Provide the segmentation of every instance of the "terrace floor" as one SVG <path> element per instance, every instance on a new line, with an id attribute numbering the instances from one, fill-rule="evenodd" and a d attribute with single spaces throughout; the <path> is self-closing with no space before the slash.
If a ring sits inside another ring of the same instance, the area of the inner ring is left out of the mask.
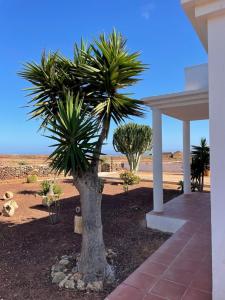
<path id="1" fill-rule="evenodd" d="M 106 300 L 166 300 L 212 300 L 212 279 L 211 256 L 211 237 L 210 214 L 210 193 L 193 193 L 189 195 L 182 195 L 170 201 L 164 205 L 164 211 L 163 216 L 177 218 L 185 220 L 187 222 L 135 271 L 106 298 Z"/>

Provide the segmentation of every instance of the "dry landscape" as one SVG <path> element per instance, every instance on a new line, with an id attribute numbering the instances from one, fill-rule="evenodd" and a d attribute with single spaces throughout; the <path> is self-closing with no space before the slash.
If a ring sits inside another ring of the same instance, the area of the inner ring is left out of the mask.
<path id="1" fill-rule="evenodd" d="M 0 257 L 5 258 L 0 260 L 0 299 L 4 300 L 21 299 L 37 300 L 54 299 L 103 299 L 123 280 L 160 246 L 170 235 L 146 228 L 145 219 L 145 214 L 153 208 L 152 185 L 152 172 L 138 172 L 142 179 L 140 183 L 130 188 L 128 194 L 124 193 L 123 187 L 119 179 L 119 172 L 99 173 L 105 180 L 102 205 L 102 214 L 104 230 L 104 238 L 106 247 L 113 250 L 117 255 L 114 261 L 116 273 L 116 282 L 112 285 L 106 287 L 101 294 L 91 294 L 58 289 L 51 283 L 50 270 L 58 256 L 73 254 L 80 252 L 81 236 L 73 232 L 75 208 L 79 201 L 79 196 L 70 178 L 56 180 L 63 190 L 60 202 L 61 207 L 60 222 L 54 226 L 49 223 L 48 210 L 41 205 L 41 197 L 37 196 L 42 178 L 35 183 L 26 183 L 26 179 L 1 181 L 0 186 L 0 197 L 6 191 L 12 191 L 19 207 L 14 216 L 10 217 L 0 216 Z M 181 168 L 181 161 L 166 159 L 163 166 L 171 169 L 171 164 L 175 166 L 173 172 L 164 173 L 164 198 L 167 202 L 178 194 L 177 185 L 178 180 L 182 178 L 182 173 L 177 171 L 177 167 Z M 46 156 L 1 156 L 0 165 L 20 164 L 22 160 L 35 166 L 46 162 Z M 0 212 L 4 202 L 0 199 Z M 152 163 L 148 161 L 150 168 Z"/>
<path id="2" fill-rule="evenodd" d="M 26 165 L 24 164 L 31 165 L 39 165 L 46 164 L 47 162 L 48 156 L 46 155 L 0 155 L 0 166 L 11 166 Z"/>

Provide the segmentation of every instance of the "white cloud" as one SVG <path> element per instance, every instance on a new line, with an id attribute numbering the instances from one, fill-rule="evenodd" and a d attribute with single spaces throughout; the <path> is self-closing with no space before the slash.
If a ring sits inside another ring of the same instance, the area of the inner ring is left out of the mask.
<path id="1" fill-rule="evenodd" d="M 148 20 L 150 18 L 151 14 L 155 7 L 154 3 L 153 2 L 149 2 L 147 3 L 143 5 L 142 4 L 141 11 L 141 15 L 144 19 Z"/>

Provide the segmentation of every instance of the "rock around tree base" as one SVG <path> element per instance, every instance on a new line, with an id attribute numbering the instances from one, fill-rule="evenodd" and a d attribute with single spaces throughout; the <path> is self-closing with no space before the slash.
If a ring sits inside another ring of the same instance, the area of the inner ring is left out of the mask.
<path id="1" fill-rule="evenodd" d="M 65 255 L 52 266 L 51 271 L 51 275 L 52 283 L 58 285 L 58 287 L 63 288 L 74 290 L 92 292 L 101 292 L 103 289 L 103 281 L 100 280 L 89 283 L 85 283 L 82 279 L 82 275 L 78 271 L 77 265 L 79 258 L 79 254 L 74 256 L 70 255 Z M 106 255 L 108 262 L 113 271 L 113 258 L 117 255 L 111 249 L 107 249 Z M 108 279 L 108 283 L 112 283 L 114 279 L 114 272 L 113 272 Z"/>

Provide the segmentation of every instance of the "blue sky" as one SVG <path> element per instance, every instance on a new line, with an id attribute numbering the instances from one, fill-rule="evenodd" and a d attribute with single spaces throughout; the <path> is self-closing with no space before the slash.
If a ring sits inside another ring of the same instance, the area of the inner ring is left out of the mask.
<path id="1" fill-rule="evenodd" d="M 24 0 L 0 0 L 0 70 L 1 76 L 0 87 L 0 120 L 1 124 L 0 139 L 0 153 L 49 153 L 48 145 L 52 143 L 38 132 L 38 121 L 27 121 L 27 110 L 22 108 L 28 99 L 22 89 L 27 87 L 27 82 L 19 78 L 17 73 L 22 67 L 23 62 L 32 60 L 39 62 L 41 53 L 44 49 L 49 50 L 60 50 L 64 55 L 72 57 L 74 42 L 80 40 L 81 36 L 90 41 L 99 33 L 111 31 L 113 27 L 123 33 L 128 40 L 128 48 L 132 51 L 141 51 L 141 58 L 144 63 L 149 64 L 149 70 L 142 75 L 143 80 L 131 89 L 136 98 L 178 91 L 184 89 L 184 78 L 183 71 L 184 67 L 207 62 L 206 53 L 183 11 L 180 5 L 180 0 L 115 0 L 111 1 L 99 0 L 66 0 L 62 1 L 56 0 L 40 0 L 36 1 Z M 163 151 L 173 151 L 180 150 L 182 146 L 182 126 L 181 122 L 168 117 L 163 117 Z M 192 122 L 191 129 L 191 144 L 197 144 L 202 136 L 208 138 L 208 121 Z M 135 122 L 151 125 L 152 121 L 151 113 L 147 112 L 144 119 L 134 119 Z M 104 148 L 105 153 L 113 153 L 111 142 L 114 126 L 112 127 L 109 138 Z"/>

